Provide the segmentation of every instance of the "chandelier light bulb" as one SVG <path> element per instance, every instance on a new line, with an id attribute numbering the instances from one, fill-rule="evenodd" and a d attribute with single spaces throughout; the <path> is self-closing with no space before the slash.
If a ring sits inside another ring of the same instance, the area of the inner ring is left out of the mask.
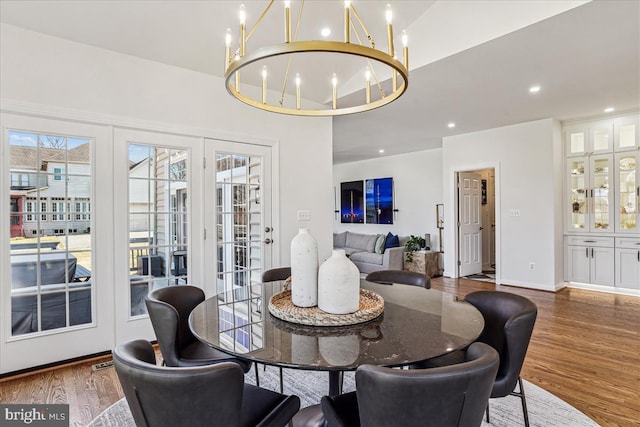
<path id="1" fill-rule="evenodd" d="M 267 65 L 263 66 L 261 74 L 262 75 L 262 79 L 265 80 L 267 79 L 267 66 L 265 66 Z"/>
<path id="2" fill-rule="evenodd" d="M 290 8 L 290 0 L 284 0 L 284 7 L 286 8 Z"/>
<path id="3" fill-rule="evenodd" d="M 367 82 L 369 82 L 371 77 L 371 72 L 369 68 L 367 68 L 365 72 L 365 78 Z"/>
<path id="4" fill-rule="evenodd" d="M 230 28 L 227 28 L 225 38 L 225 45 L 226 47 L 230 47 L 231 43 L 231 37 L 232 39 L 231 30 Z"/>
<path id="5" fill-rule="evenodd" d="M 295 84 L 297 88 L 299 88 L 301 83 L 301 81 L 299 73 L 296 73 L 295 80 Z"/>
<path id="6" fill-rule="evenodd" d="M 245 25 L 246 21 L 246 16 L 245 5 L 243 4 L 240 5 L 239 17 L 240 23 L 241 25 Z"/>
<path id="7" fill-rule="evenodd" d="M 406 31 L 407 30 L 403 30 L 402 35 L 402 41 L 403 47 L 407 47 L 408 45 L 408 37 Z"/>
<path id="8" fill-rule="evenodd" d="M 391 6 L 392 5 L 388 4 L 386 6 L 385 18 L 386 17 L 387 24 L 391 24 L 392 22 L 392 15 L 393 17 Z"/>
<path id="9" fill-rule="evenodd" d="M 337 78 L 336 73 L 333 73 L 331 81 L 333 87 L 335 88 L 337 85 Z"/>
<path id="10" fill-rule="evenodd" d="M 351 4 L 351 1 L 349 0 L 345 0 L 344 2 L 344 6 L 345 8 L 349 8 Z"/>

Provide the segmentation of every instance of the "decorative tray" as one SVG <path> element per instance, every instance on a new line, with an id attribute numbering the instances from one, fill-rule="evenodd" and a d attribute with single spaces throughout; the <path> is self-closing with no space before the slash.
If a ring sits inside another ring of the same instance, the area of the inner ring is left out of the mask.
<path id="1" fill-rule="evenodd" d="M 296 306 L 292 303 L 290 290 L 285 290 L 272 296 L 269 301 L 269 311 L 273 316 L 286 321 L 299 324 L 314 326 L 342 326 L 358 324 L 372 320 L 381 315 L 384 309 L 384 300 L 378 293 L 365 289 L 360 289 L 360 305 L 358 311 L 353 313 L 340 315 L 328 313 L 321 310 L 316 306 L 312 307 L 300 307 Z"/>

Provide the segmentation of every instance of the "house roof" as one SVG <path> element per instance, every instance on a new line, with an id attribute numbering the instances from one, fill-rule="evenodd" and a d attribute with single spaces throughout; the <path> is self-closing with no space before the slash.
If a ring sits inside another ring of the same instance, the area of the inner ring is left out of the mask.
<path id="1" fill-rule="evenodd" d="M 68 150 L 52 148 L 11 145 L 10 150 L 10 169 L 23 169 L 34 170 L 38 168 L 38 155 L 40 158 L 40 162 L 73 163 L 90 163 L 90 144 L 87 143 Z"/>

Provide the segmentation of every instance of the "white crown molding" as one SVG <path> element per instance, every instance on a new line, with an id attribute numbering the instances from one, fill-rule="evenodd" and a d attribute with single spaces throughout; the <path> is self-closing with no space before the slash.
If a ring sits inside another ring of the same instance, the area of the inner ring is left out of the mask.
<path id="1" fill-rule="evenodd" d="M 272 147 L 278 145 L 278 139 L 265 137 L 260 137 L 234 132 L 224 131 L 216 129 L 194 127 L 175 125 L 149 120 L 91 112 L 63 107 L 0 98 L 0 112 L 18 114 L 44 118 L 52 118 L 88 124 L 100 125 L 157 132 L 184 136 L 201 137 L 235 142 L 268 146 Z"/>

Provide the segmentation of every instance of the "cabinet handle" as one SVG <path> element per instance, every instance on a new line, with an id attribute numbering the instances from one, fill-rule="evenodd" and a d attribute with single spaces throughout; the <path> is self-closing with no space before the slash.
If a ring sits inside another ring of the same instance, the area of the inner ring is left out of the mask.
<path id="1" fill-rule="evenodd" d="M 592 190 L 591 188 L 590 193 L 591 198 L 593 198 L 593 188 Z"/>
<path id="2" fill-rule="evenodd" d="M 591 257 L 594 258 L 594 248 L 591 248 Z"/>
<path id="3" fill-rule="evenodd" d="M 598 241 L 592 240 L 586 240 L 583 242 L 588 243 L 595 243 Z"/>
<path id="4" fill-rule="evenodd" d="M 640 262 L 640 250 L 639 252 L 638 250 L 637 255 L 638 262 Z"/>
<path id="5" fill-rule="evenodd" d="M 589 252 L 588 254 L 589 248 L 585 248 L 586 254 L 587 259 L 589 256 Z"/>

